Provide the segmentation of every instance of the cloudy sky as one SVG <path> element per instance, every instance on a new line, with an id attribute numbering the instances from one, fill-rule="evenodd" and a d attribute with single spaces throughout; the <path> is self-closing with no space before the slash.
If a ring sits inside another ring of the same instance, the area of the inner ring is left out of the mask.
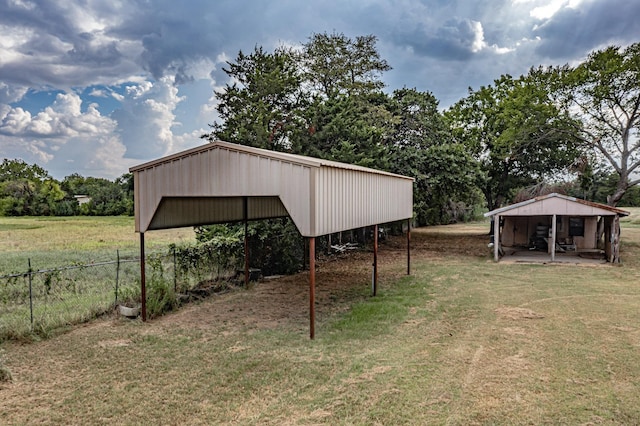
<path id="1" fill-rule="evenodd" d="M 373 34 L 378 38 L 378 50 L 393 68 L 383 76 L 388 91 L 406 87 L 434 93 L 443 109 L 467 95 L 469 87 L 476 89 L 507 73 L 516 76 L 526 73 L 531 66 L 574 64 L 584 59 L 589 52 L 611 45 L 625 46 L 640 41 L 640 2 L 631 0 L 181 0 L 0 0 L 0 158 L 16 158 L 41 165 L 59 180 L 73 173 L 112 179 L 126 173 L 130 166 L 204 143 L 199 137 L 216 120 L 214 92 L 228 82 L 221 68 L 241 50 L 248 53 L 257 45 L 270 52 L 278 45 L 301 45 L 314 33 L 342 33 L 350 37 Z"/>

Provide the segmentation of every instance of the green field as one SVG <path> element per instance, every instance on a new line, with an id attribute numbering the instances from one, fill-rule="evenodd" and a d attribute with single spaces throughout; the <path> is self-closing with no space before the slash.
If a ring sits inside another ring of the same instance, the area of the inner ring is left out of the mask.
<path id="1" fill-rule="evenodd" d="M 135 233 L 134 218 L 125 216 L 115 217 L 0 217 L 0 275 L 26 270 L 29 258 L 34 269 L 42 269 L 72 264 L 115 259 L 116 250 L 128 255 L 139 255 L 139 235 Z M 194 234 L 192 228 L 150 232 L 146 234 L 145 244 L 148 251 L 165 250 L 168 244 L 194 240 Z"/>
<path id="2" fill-rule="evenodd" d="M 382 424 L 463 424 L 638 424 L 640 418 L 640 224 L 636 212 L 623 221 L 621 265 L 594 266 L 494 264 L 486 247 L 488 227 L 485 223 L 416 229 L 413 233 L 412 276 L 404 276 L 406 262 L 400 241 L 386 243 L 380 249 L 380 285 L 377 298 L 369 297 L 370 253 L 364 252 L 319 262 L 317 281 L 319 298 L 316 340 L 308 340 L 306 289 L 308 276 L 304 273 L 216 296 L 146 323 L 108 316 L 47 340 L 26 344 L 4 342 L 0 349 L 14 380 L 0 384 L 0 424 Z"/>
<path id="3" fill-rule="evenodd" d="M 132 217 L 73 217 L 65 218 L 31 217 L 10 218 L 2 217 L 0 224 L 0 341 L 9 338 L 25 338 L 34 333 L 47 336 L 58 328 L 80 323 L 114 309 L 117 295 L 136 293 L 138 288 L 139 264 L 133 260 L 139 256 L 139 236 L 134 231 L 134 221 Z M 194 231 L 189 228 L 177 230 L 150 232 L 145 240 L 148 256 L 154 253 L 167 254 L 169 244 L 194 240 Z M 27 275 L 23 275 L 30 269 L 37 272 L 31 276 L 31 286 Z M 119 257 L 122 262 L 117 266 L 116 261 Z"/>

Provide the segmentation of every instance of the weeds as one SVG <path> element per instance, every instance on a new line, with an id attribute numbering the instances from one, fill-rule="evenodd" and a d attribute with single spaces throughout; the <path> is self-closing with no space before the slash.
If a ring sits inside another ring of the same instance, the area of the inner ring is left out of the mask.
<path id="1" fill-rule="evenodd" d="M 0 383 L 5 382 L 11 382 L 12 380 L 12 374 L 10 370 L 5 364 L 5 357 L 4 352 L 0 350 Z"/>

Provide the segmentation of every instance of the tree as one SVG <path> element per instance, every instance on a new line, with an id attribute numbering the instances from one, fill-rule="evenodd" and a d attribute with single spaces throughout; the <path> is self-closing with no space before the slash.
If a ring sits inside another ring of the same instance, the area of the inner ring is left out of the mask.
<path id="1" fill-rule="evenodd" d="M 387 61 L 381 58 L 376 48 L 377 39 L 374 35 L 358 36 L 354 40 L 341 33 L 322 33 L 312 35 L 303 50 L 303 59 L 306 73 L 305 78 L 318 95 L 324 98 L 332 98 L 342 95 L 366 94 L 377 91 L 383 88 L 384 84 L 380 78 L 382 73 L 391 69 Z"/>
<path id="2" fill-rule="evenodd" d="M 43 168 L 35 164 L 31 165 L 19 159 L 12 160 L 5 158 L 0 166 L 0 182 L 20 180 L 37 181 L 42 181 L 50 177 L 47 171 Z"/>
<path id="3" fill-rule="evenodd" d="M 640 140 L 638 131 L 640 120 L 640 43 L 635 43 L 624 49 L 614 46 L 590 54 L 586 61 L 574 68 L 566 66 L 554 70 L 561 82 L 558 92 L 562 107 L 579 121 L 579 136 L 586 146 L 596 151 L 617 175 L 617 183 L 614 190 L 607 196 L 607 203 L 612 206 L 617 205 L 628 189 L 640 183 L 637 173 L 640 162 Z"/>
<path id="4" fill-rule="evenodd" d="M 227 62 L 228 67 L 223 69 L 233 82 L 226 85 L 224 90 L 215 94 L 219 102 L 217 109 L 221 122 L 211 125 L 213 132 L 201 136 L 211 142 L 218 139 L 266 149 L 285 150 L 289 148 L 289 134 L 292 128 L 298 125 L 297 113 L 307 100 L 301 86 L 301 76 L 297 56 L 291 49 L 279 48 L 273 53 L 267 53 L 259 46 L 249 55 L 239 52 L 235 62 Z"/>
<path id="5" fill-rule="evenodd" d="M 579 140 L 576 135 L 576 124 L 566 112 L 557 107 L 551 95 L 551 76 L 542 69 L 531 69 L 529 74 L 518 79 L 505 75 L 494 81 L 494 86 L 482 87 L 454 105 L 446 114 L 456 140 L 465 145 L 469 151 L 480 162 L 482 171 L 478 184 L 484 194 L 488 210 L 494 210 L 511 198 L 519 188 L 530 186 L 545 180 L 553 180 L 558 173 L 567 172 L 579 154 Z"/>
<path id="6" fill-rule="evenodd" d="M 469 154 L 464 146 L 454 141 L 438 108 L 438 100 L 430 93 L 405 88 L 394 92 L 391 101 L 390 109 L 394 115 L 393 130 L 389 137 L 391 171 L 415 178 L 414 189 L 414 209 L 418 225 L 437 224 L 460 220 L 464 220 L 469 208 L 478 202 L 478 191 L 475 185 L 479 171 L 477 161 Z"/>
<path id="7" fill-rule="evenodd" d="M 389 170 L 386 141 L 394 118 L 388 109 L 388 97 L 380 90 L 385 86 L 380 76 L 391 67 L 381 58 L 376 48 L 376 37 L 372 35 L 350 38 L 338 33 L 313 34 L 303 48 L 301 59 L 304 87 L 311 88 L 312 101 L 305 109 L 303 117 L 305 125 L 301 126 L 292 141 L 294 151 L 301 154 L 385 170 Z"/>
<path id="8" fill-rule="evenodd" d="M 31 165 L 21 160 L 14 160 L 4 159 L 0 167 L 0 214 L 10 216 L 33 215 L 53 215 L 55 211 L 55 204 L 64 198 L 64 193 L 61 189 L 58 182 L 51 178 L 46 170 L 37 165 Z"/>
<path id="9" fill-rule="evenodd" d="M 390 125 L 394 119 L 393 115 L 387 109 L 388 98 L 382 93 L 372 93 L 347 96 L 343 95 L 325 100 L 317 99 L 306 111 L 307 128 L 301 128 L 292 139 L 292 147 L 296 153 L 383 170 L 389 170 L 387 139 L 392 129 Z"/>

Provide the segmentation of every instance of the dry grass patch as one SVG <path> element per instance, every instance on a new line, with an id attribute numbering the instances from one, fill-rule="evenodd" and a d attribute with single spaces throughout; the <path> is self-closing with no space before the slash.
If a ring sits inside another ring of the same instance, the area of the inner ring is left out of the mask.
<path id="1" fill-rule="evenodd" d="M 488 227 L 481 225 L 425 228 L 414 231 L 413 276 L 404 277 L 405 261 L 402 238 L 382 247 L 379 297 L 369 297 L 371 252 L 337 260 L 320 262 L 318 276 L 318 320 L 316 341 L 308 341 L 307 274 L 260 283 L 249 290 L 220 294 L 149 323 L 113 318 L 97 321 L 50 340 L 27 345 L 5 344 L 6 360 L 15 380 L 0 388 L 0 424 L 85 424 L 89 423 L 182 424 L 445 424 L 635 424 L 640 415 L 640 291 L 637 287 L 639 245 L 623 245 L 624 266 L 596 268 L 532 265 L 504 265 L 491 262 L 486 245 Z M 631 227 L 622 234 L 632 242 L 640 239 Z"/>

